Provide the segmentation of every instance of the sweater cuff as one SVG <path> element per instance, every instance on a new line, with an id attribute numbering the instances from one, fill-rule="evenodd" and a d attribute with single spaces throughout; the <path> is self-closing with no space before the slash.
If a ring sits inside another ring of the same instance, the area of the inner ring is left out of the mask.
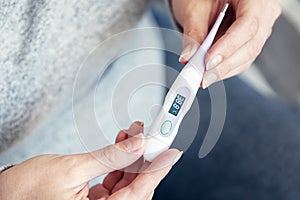
<path id="1" fill-rule="evenodd" d="M 5 171 L 14 166 L 15 165 L 6 165 L 4 166 L 0 166 L 0 173 L 4 172 Z"/>
<path id="2" fill-rule="evenodd" d="M 172 6 L 172 0 L 165 0 L 166 5 L 169 10 L 168 14 L 171 20 L 172 20 L 172 24 L 174 28 L 181 32 L 183 32 L 183 28 L 182 27 L 176 20 L 173 13 Z"/>

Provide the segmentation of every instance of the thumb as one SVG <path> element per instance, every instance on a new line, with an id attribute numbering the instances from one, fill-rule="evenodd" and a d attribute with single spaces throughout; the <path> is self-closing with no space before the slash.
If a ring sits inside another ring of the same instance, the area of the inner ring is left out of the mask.
<path id="1" fill-rule="evenodd" d="M 168 173 L 171 169 L 174 164 L 179 160 L 182 155 L 182 153 L 175 149 L 170 149 L 164 152 L 151 163 L 149 167 L 136 177 L 136 178 L 125 190 L 134 195 L 131 199 L 152 199 L 148 197 L 153 194 L 153 192 L 158 185 L 161 181 Z M 118 195 L 120 194 L 115 194 Z"/>
<path id="2" fill-rule="evenodd" d="M 141 133 L 114 145 L 110 145 L 102 149 L 92 152 L 78 155 L 81 165 L 78 170 L 84 182 L 112 171 L 121 169 L 126 167 L 130 165 L 140 158 L 143 154 L 145 146 L 145 140 L 144 135 Z"/>
<path id="3" fill-rule="evenodd" d="M 208 33 L 209 23 L 209 17 L 210 15 L 209 10 L 211 9 L 205 8 L 210 5 L 202 6 L 201 11 L 200 11 L 194 14 L 190 17 L 186 19 L 184 24 L 183 25 L 184 34 L 183 39 L 183 50 L 178 61 L 185 65 L 195 53 L 200 45 L 203 41 Z"/>

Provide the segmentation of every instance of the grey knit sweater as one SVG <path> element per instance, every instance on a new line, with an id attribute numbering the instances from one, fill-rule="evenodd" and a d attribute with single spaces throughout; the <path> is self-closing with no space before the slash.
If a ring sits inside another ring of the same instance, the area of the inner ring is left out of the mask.
<path id="1" fill-rule="evenodd" d="M 112 34 L 130 28 L 142 14 L 147 4 L 147 0 L 82 0 L 78 1 L 44 0 L 3 0 L 0 6 L 0 36 L 1 40 L 0 49 L 0 151 L 3 151 L 32 130 L 37 124 L 54 107 L 56 103 L 63 100 L 64 94 L 70 92 L 75 74 L 81 63 L 91 49 L 97 44 Z"/>

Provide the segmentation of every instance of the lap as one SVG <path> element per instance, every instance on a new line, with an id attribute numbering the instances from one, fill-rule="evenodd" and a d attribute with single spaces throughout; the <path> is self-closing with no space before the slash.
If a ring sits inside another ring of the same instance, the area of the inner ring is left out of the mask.
<path id="1" fill-rule="evenodd" d="M 184 154 L 182 158 L 167 177 L 160 185 L 156 192 L 154 199 L 268 199 L 295 199 L 300 196 L 300 178 L 297 173 L 300 165 L 300 161 L 298 158 L 300 154 L 300 115 L 294 112 L 284 105 L 272 99 L 265 98 L 257 93 L 238 78 L 234 78 L 225 82 L 227 101 L 227 114 L 224 128 L 221 136 L 218 142 L 210 154 L 206 157 L 202 159 L 198 159 L 198 152 L 208 125 L 208 120 L 210 116 L 210 103 L 208 91 L 202 93 L 197 97 L 201 107 L 201 118 L 200 127 L 194 142 Z"/>

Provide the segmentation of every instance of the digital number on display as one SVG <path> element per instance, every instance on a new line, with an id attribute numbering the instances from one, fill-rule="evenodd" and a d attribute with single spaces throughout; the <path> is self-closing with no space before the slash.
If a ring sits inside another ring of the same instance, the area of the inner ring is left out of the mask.
<path id="1" fill-rule="evenodd" d="M 172 104 L 171 108 L 169 109 L 169 113 L 175 116 L 177 116 L 186 98 L 185 97 L 178 94 L 177 95 L 175 99 Z"/>

